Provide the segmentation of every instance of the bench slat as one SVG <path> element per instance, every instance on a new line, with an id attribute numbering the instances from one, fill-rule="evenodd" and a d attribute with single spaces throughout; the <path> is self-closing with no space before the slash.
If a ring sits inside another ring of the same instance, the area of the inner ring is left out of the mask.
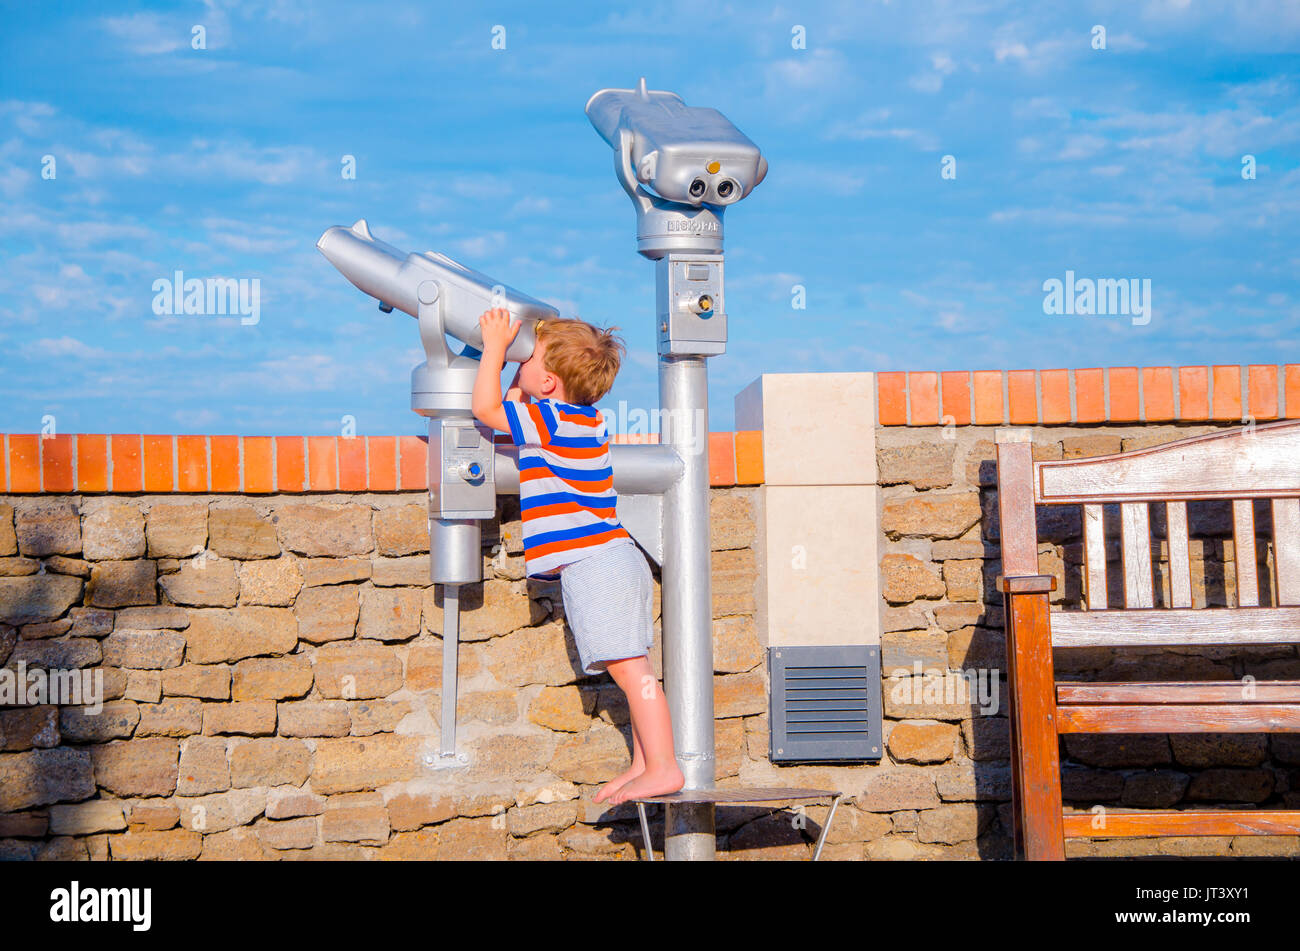
<path id="1" fill-rule="evenodd" d="M 1300 732 L 1300 704 L 1248 704 L 1234 702 L 1222 704 L 1108 705 L 1057 705 L 1057 732 L 1062 733 L 1182 733 L 1231 732 Z"/>
<path id="2" fill-rule="evenodd" d="M 1169 563 L 1171 598 L 1170 606 L 1177 608 L 1188 608 L 1192 607 L 1191 584 L 1186 501 L 1166 502 L 1167 541 L 1169 548 Z"/>
<path id="3" fill-rule="evenodd" d="M 1229 703 L 1300 703 L 1300 681 L 1271 681 L 1244 683 L 1240 680 L 1224 681 L 1088 682 L 1057 682 L 1057 701 L 1062 704 L 1116 704 L 1135 703 L 1148 704 Z"/>
<path id="4" fill-rule="evenodd" d="M 1106 553 L 1104 535 L 1104 517 L 1103 506 L 1099 504 L 1083 505 L 1085 542 L 1085 558 L 1087 574 L 1087 607 L 1091 610 L 1105 610 L 1108 604 Z"/>
<path id="5" fill-rule="evenodd" d="M 1272 505 L 1274 544 L 1277 574 L 1278 605 L 1300 605 L 1300 498 L 1273 499 Z"/>
<path id="6" fill-rule="evenodd" d="M 1125 589 L 1125 605 L 1130 608 L 1149 608 L 1153 606 L 1153 587 L 1148 503 L 1143 502 L 1121 504 L 1121 525 L 1123 540 L 1122 548 Z"/>
<path id="7" fill-rule="evenodd" d="M 1300 833 L 1300 811 L 1268 809 L 1264 810 L 1189 810 L 1180 811 L 1158 810 L 1135 813 L 1106 810 L 1103 814 L 1083 813 L 1062 815 L 1065 838 L 1097 838 L 1175 835 L 1183 836 L 1280 835 Z"/>
<path id="8" fill-rule="evenodd" d="M 1239 609 L 1225 608 L 1117 609 L 1105 611 L 1051 611 L 1050 616 L 1052 647 L 1100 647 L 1182 645 L 1212 645 L 1300 643 L 1300 607 L 1257 607 Z"/>
<path id="9" fill-rule="evenodd" d="M 1248 499 L 1239 499 L 1232 502 L 1233 515 L 1234 553 L 1239 607 L 1253 607 L 1259 605 L 1258 575 L 1257 571 L 1253 503 Z"/>
<path id="10" fill-rule="evenodd" d="M 1239 428 L 1110 455 L 1068 460 L 1046 460 L 1034 462 L 1036 503 L 1161 501 L 1220 498 L 1224 499 L 1300 497 L 1300 472 L 1294 460 L 1300 459 L 1300 421 L 1288 420 L 1243 430 Z"/>

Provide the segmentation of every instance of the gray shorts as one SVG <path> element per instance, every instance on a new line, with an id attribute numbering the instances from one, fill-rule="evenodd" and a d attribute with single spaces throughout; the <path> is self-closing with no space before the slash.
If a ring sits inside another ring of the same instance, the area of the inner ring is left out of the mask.
<path id="1" fill-rule="evenodd" d="M 573 633 L 584 673 L 599 674 L 607 661 L 647 655 L 653 644 L 653 581 L 647 559 L 633 542 L 628 541 L 566 565 L 561 572 L 561 585 L 567 623 Z"/>

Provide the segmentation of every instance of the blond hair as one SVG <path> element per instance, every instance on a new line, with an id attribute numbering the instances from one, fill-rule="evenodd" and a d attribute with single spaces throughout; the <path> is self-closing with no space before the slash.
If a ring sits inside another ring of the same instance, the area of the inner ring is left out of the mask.
<path id="1" fill-rule="evenodd" d="M 559 376 L 563 384 L 567 401 L 579 405 L 593 405 L 610 390 L 618 373 L 625 348 L 623 341 L 612 333 L 619 327 L 603 329 L 576 319 L 541 320 L 536 326 L 537 341 L 545 343 L 544 367 Z"/>

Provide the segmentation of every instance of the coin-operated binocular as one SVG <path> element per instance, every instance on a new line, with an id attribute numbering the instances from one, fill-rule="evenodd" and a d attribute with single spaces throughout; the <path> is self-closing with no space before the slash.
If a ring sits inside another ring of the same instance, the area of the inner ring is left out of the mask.
<path id="1" fill-rule="evenodd" d="M 385 313 L 397 309 L 416 317 L 427 360 L 413 369 L 411 377 L 411 409 L 429 419 L 429 451 L 431 579 L 436 584 L 457 585 L 482 580 L 479 519 L 496 517 L 493 433 L 474 419 L 470 406 L 483 343 L 478 318 L 486 309 L 503 308 L 522 324 L 506 355 L 508 360 L 526 361 L 534 350 L 536 320 L 558 318 L 558 310 L 436 252 L 406 254 L 374 237 L 363 219 L 349 228 L 338 226 L 328 228 L 317 243 L 318 250 L 354 285 L 377 300 Z M 446 333 L 466 343 L 467 349 L 456 355 L 447 344 Z"/>
<path id="2" fill-rule="evenodd" d="M 444 647 L 442 757 L 453 765 L 466 761 L 455 754 L 455 696 L 459 585 L 482 581 L 481 519 L 495 518 L 497 496 L 493 433 L 472 416 L 472 395 L 483 344 L 478 318 L 486 309 L 505 308 L 521 325 L 505 356 L 512 361 L 526 361 L 534 351 L 536 321 L 558 318 L 558 310 L 436 252 L 406 254 L 374 237 L 363 218 L 350 227 L 329 227 L 317 242 L 318 250 L 354 285 L 378 301 L 381 311 L 400 310 L 416 318 L 426 358 L 411 374 L 411 410 L 428 418 L 430 581 L 443 586 Z M 446 341 L 448 333 L 466 344 L 466 349 L 454 354 Z"/>
<path id="3" fill-rule="evenodd" d="M 726 315 L 723 306 L 723 211 L 748 195 L 767 174 L 767 162 L 756 145 L 715 108 L 689 107 L 673 92 L 647 90 L 643 77 L 636 89 L 604 89 L 591 96 L 584 111 L 601 137 L 613 147 L 615 174 L 636 208 L 638 252 L 656 262 L 658 292 L 656 318 L 658 353 L 673 356 L 723 354 L 727 338 Z"/>

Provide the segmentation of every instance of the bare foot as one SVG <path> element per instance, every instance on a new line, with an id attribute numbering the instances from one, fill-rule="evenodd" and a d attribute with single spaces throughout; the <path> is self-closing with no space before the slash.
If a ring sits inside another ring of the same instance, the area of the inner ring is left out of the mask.
<path id="1" fill-rule="evenodd" d="M 639 776 L 623 785 L 608 798 L 611 803 L 616 804 L 638 798 L 669 794 L 680 790 L 684 784 L 683 774 L 673 761 L 663 766 L 653 769 L 648 768 Z"/>
<path id="2" fill-rule="evenodd" d="M 610 798 L 621 787 L 642 774 L 643 766 L 633 766 L 632 768 L 604 784 L 591 801 L 598 803 Z"/>

